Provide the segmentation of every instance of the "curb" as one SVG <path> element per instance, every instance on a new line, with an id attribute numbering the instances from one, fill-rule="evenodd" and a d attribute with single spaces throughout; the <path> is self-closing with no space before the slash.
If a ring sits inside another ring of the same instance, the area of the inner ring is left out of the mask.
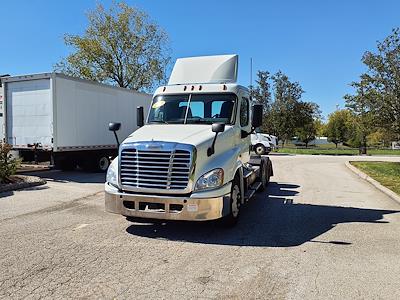
<path id="1" fill-rule="evenodd" d="M 26 176 L 18 175 L 19 177 L 23 177 L 24 181 L 6 185 L 1 187 L 0 188 L 0 193 L 2 193 L 19 190 L 38 186 L 43 185 L 47 183 L 44 179 L 34 176 Z"/>
<path id="2" fill-rule="evenodd" d="M 366 174 L 357 168 L 355 166 L 351 165 L 349 161 L 346 161 L 345 164 L 348 169 L 349 169 L 358 176 L 373 185 L 374 187 L 382 192 L 392 199 L 399 203 L 400 203 L 400 196 L 395 193 L 391 190 L 381 184 L 377 181 Z"/>

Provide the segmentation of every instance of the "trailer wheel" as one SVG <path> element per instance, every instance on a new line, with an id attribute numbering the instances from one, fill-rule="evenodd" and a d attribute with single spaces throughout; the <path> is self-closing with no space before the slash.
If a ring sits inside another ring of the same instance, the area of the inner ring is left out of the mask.
<path id="1" fill-rule="evenodd" d="M 236 177 L 232 183 L 230 198 L 230 210 L 229 214 L 222 219 L 222 224 L 227 227 L 232 227 L 236 225 L 238 221 L 240 213 L 241 197 L 240 183 L 237 177 Z"/>
<path id="2" fill-rule="evenodd" d="M 110 164 L 110 160 L 109 160 L 108 156 L 103 154 L 97 155 L 94 154 L 92 157 L 87 157 L 83 160 L 82 164 L 82 168 L 86 171 L 89 172 L 106 172 Z"/>
<path id="3" fill-rule="evenodd" d="M 110 164 L 110 161 L 108 156 L 104 155 L 100 155 L 97 160 L 97 171 L 104 172 L 106 172 Z"/>
<path id="4" fill-rule="evenodd" d="M 266 153 L 266 149 L 264 145 L 260 144 L 256 144 L 254 148 L 256 154 L 259 155 L 264 155 Z"/>

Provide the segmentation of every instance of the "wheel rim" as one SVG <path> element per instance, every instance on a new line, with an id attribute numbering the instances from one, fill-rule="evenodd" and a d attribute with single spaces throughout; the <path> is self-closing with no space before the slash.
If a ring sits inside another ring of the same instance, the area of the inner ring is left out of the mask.
<path id="1" fill-rule="evenodd" d="M 263 151 L 263 147 L 262 146 L 258 146 L 257 148 L 256 146 L 256 150 L 257 154 L 261 154 L 265 151 Z"/>
<path id="2" fill-rule="evenodd" d="M 236 184 L 233 188 L 231 198 L 232 205 L 231 209 L 233 217 L 237 217 L 239 213 L 240 194 L 240 190 L 238 186 Z"/>
<path id="3" fill-rule="evenodd" d="M 104 171 L 107 170 L 107 169 L 109 165 L 109 161 L 107 157 L 101 157 L 99 161 L 99 166 L 100 170 Z"/>

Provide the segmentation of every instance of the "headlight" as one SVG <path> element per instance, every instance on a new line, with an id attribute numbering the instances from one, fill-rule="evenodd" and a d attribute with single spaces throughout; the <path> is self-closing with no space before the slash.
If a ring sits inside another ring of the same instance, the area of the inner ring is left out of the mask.
<path id="1" fill-rule="evenodd" d="M 202 190 L 214 188 L 221 186 L 223 182 L 224 173 L 223 169 L 218 168 L 220 169 L 215 169 L 203 175 L 198 179 L 196 184 L 195 186 L 195 190 Z"/>
<path id="2" fill-rule="evenodd" d="M 107 171 L 106 180 L 107 182 L 116 187 L 118 187 L 118 157 L 114 159 L 110 165 Z"/>

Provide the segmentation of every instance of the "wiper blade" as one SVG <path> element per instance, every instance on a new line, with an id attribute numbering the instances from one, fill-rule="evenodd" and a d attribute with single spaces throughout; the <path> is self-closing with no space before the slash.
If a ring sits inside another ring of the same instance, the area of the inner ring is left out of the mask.
<path id="1" fill-rule="evenodd" d="M 151 120 L 153 121 L 149 121 L 149 123 L 157 123 L 170 124 L 166 121 L 162 120 Z"/>

